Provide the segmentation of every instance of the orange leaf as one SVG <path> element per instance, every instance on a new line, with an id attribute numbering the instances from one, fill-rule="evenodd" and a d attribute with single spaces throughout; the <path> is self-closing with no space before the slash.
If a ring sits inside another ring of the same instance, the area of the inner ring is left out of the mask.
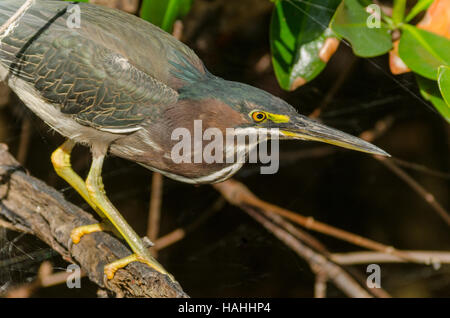
<path id="1" fill-rule="evenodd" d="M 405 73 L 410 71 L 410 70 L 402 60 L 399 56 L 398 52 L 398 48 L 399 40 L 397 40 L 393 42 L 393 48 L 389 53 L 389 64 L 392 74 L 397 75 Z"/>
<path id="2" fill-rule="evenodd" d="M 450 0 L 435 0 L 428 9 L 424 17 L 417 25 L 417 27 L 427 31 L 432 32 L 439 35 L 450 39 Z M 389 63 L 391 72 L 396 75 L 404 73 L 411 71 L 404 63 L 401 59 L 398 54 L 398 46 L 399 40 L 396 40 L 393 44 L 393 49 L 389 53 Z"/>
<path id="3" fill-rule="evenodd" d="M 450 40 L 450 0 L 435 0 L 428 9 L 424 17 L 417 25 L 417 27 L 437 34 L 445 37 Z"/>

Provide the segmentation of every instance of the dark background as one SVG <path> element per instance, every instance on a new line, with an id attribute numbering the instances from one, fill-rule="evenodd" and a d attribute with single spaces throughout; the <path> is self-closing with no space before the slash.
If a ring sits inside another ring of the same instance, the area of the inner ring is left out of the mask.
<path id="1" fill-rule="evenodd" d="M 394 122 L 374 143 L 397 158 L 443 172 L 440 177 L 414 169 L 405 170 L 434 196 L 447 209 L 449 205 L 449 126 L 420 96 L 412 73 L 394 77 L 389 72 L 387 55 L 374 59 L 357 59 L 343 42 L 324 71 L 316 79 L 294 92 L 284 92 L 279 88 L 268 60 L 269 46 L 269 27 L 272 5 L 271 1 L 253 0 L 196 0 L 192 11 L 184 20 L 184 41 L 197 52 L 211 72 L 226 79 L 248 83 L 281 97 L 297 108 L 301 114 L 308 115 L 320 105 L 341 74 L 350 68 L 345 80 L 319 118 L 328 125 L 356 135 L 373 128 L 376 122 L 389 118 Z M 276 175 L 260 175 L 256 166 L 246 166 L 235 176 L 257 195 L 265 200 L 329 224 L 400 249 L 429 250 L 450 250 L 449 228 L 428 204 L 403 181 L 369 155 L 341 149 L 314 157 L 310 150 L 332 146 L 303 142 L 285 142 L 281 144 L 280 169 Z M 238 208 L 225 204 L 222 208 L 186 238 L 159 252 L 159 260 L 177 279 L 190 296 L 246 296 L 313 297 L 314 276 L 308 264 Z M 12 153 L 17 155 L 24 131 L 29 129 L 31 136 L 24 165 L 35 176 L 62 191 L 67 199 L 88 210 L 87 204 L 53 172 L 49 158 L 52 151 L 64 140 L 32 114 L 12 95 L 8 97 L 0 92 L 0 141 L 8 144 Z M 104 169 L 104 181 L 110 198 L 138 233 L 145 235 L 150 194 L 151 172 L 133 163 L 110 157 Z M 47 245 L 34 238 L 0 228 L 0 293 L 12 287 L 33 280 L 42 261 L 49 259 L 57 272 L 69 265 L 53 254 Z M 408 264 L 382 264 L 381 286 L 395 297 L 450 297 L 450 266 L 442 265 L 437 271 L 431 266 Z M 221 196 L 211 187 L 187 185 L 164 178 L 164 194 L 162 206 L 161 235 L 189 225 L 213 206 Z M 84 277 L 81 290 L 70 290 L 64 285 L 40 290 L 33 296 L 96 297 L 96 286 Z M 358 251 L 362 249 L 323 235 L 311 233 L 334 252 Z M 74 168 L 85 176 L 90 162 L 88 150 L 77 146 L 73 160 Z M 327 297 L 345 296 L 329 283 Z M 365 277 L 366 266 L 355 266 L 354 271 Z"/>

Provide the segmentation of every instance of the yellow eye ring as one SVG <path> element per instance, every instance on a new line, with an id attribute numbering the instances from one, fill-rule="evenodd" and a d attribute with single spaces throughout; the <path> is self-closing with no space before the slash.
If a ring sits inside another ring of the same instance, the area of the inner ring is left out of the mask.
<path id="1" fill-rule="evenodd" d="M 251 116 L 254 121 L 260 123 L 258 122 L 262 122 L 267 119 L 267 114 L 263 112 L 259 111 L 256 111 L 252 113 Z"/>

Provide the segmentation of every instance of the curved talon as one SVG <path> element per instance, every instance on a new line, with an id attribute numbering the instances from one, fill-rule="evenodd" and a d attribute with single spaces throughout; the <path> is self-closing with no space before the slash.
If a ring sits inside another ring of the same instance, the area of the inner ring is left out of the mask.
<path id="1" fill-rule="evenodd" d="M 78 227 L 73 229 L 70 236 L 73 244 L 78 244 L 83 236 L 87 234 L 109 230 L 111 230 L 103 223 L 94 223 L 96 224 L 87 225 Z"/>
<path id="2" fill-rule="evenodd" d="M 149 259 L 140 256 L 136 254 L 131 255 L 126 257 L 115 261 L 104 266 L 104 270 L 105 276 L 109 280 L 113 279 L 116 272 L 120 269 L 125 267 L 129 264 L 136 261 L 143 263 L 147 265 L 160 273 L 168 276 L 173 282 L 175 281 L 174 277 L 163 268 L 161 264 L 160 264 L 153 258 Z"/>
<path id="3" fill-rule="evenodd" d="M 138 260 L 136 254 L 133 254 L 129 256 L 115 261 L 106 265 L 105 264 L 104 271 L 105 275 L 108 280 L 113 279 L 116 272 L 116 271 L 126 266 L 130 263 Z"/>
<path id="4" fill-rule="evenodd" d="M 76 228 L 71 231 L 70 239 L 71 237 L 72 244 L 77 244 L 79 243 L 81 238 L 84 234 L 82 234 L 79 232 L 79 228 Z"/>

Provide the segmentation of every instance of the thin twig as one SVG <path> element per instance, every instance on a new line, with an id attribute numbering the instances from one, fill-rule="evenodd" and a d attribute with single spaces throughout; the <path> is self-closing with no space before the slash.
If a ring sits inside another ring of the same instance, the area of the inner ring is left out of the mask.
<path id="1" fill-rule="evenodd" d="M 436 177 L 445 179 L 450 180 L 450 173 L 446 172 L 444 172 L 429 168 L 423 165 L 417 163 L 411 162 L 396 158 L 391 158 L 397 165 L 405 167 L 405 168 L 421 172 L 428 175 Z"/>
<path id="2" fill-rule="evenodd" d="M 319 241 L 308 233 L 300 229 L 284 219 L 275 214 L 268 212 L 264 210 L 259 210 L 263 215 L 301 241 L 307 244 L 308 246 L 313 248 L 320 253 L 327 257 L 330 253 L 326 247 Z"/>
<path id="3" fill-rule="evenodd" d="M 53 267 L 50 262 L 45 261 L 40 265 L 36 279 L 34 281 L 15 287 L 7 292 L 6 297 L 9 298 L 29 298 L 41 288 L 46 288 L 54 286 L 61 284 L 66 283 L 68 278 L 73 274 L 70 272 L 66 272 L 66 271 L 54 273 L 53 271 Z M 82 269 L 80 273 L 80 278 L 87 276 L 86 275 L 86 271 L 85 273 Z"/>
<path id="4" fill-rule="evenodd" d="M 334 261 L 330 257 L 330 253 L 327 249 L 322 243 L 306 232 L 296 227 L 291 223 L 285 220 L 281 217 L 277 215 L 263 210 L 259 210 L 259 212 L 269 219 L 274 223 L 282 228 L 292 235 L 296 237 L 299 241 L 305 243 L 319 253 L 325 257 L 329 260 Z M 368 290 L 376 297 L 383 298 L 389 298 L 390 296 L 387 292 L 380 288 L 376 289 L 372 289 Z M 325 286 L 321 285 L 320 286 L 321 282 L 315 282 L 320 284 L 315 287 L 315 293 L 322 293 L 316 295 L 322 295 L 326 293 L 326 281 L 324 284 Z M 320 268 L 312 268 L 316 275 L 322 275 L 326 276 L 326 273 L 322 273 Z M 317 277 L 316 277 L 316 279 L 321 279 Z M 326 277 L 320 277 L 323 279 Z"/>
<path id="5" fill-rule="evenodd" d="M 330 253 L 323 244 L 313 237 L 307 233 L 299 229 L 289 222 L 285 220 L 280 216 L 276 214 L 261 209 L 257 211 L 265 216 L 264 217 L 270 220 L 274 225 L 278 226 L 285 231 L 296 238 L 299 242 L 303 242 L 307 244 L 311 247 L 315 249 L 321 255 L 329 260 L 331 260 L 329 257 Z M 370 289 L 370 293 L 377 297 L 386 298 L 391 297 L 388 293 L 382 289 Z M 313 272 L 317 274 L 322 272 L 323 270 L 320 266 L 312 267 Z M 250 208 L 246 205 L 242 205 L 241 208 L 245 211 Z M 322 288 L 323 293 L 323 286 L 316 286 Z"/>
<path id="6" fill-rule="evenodd" d="M 13 231 L 20 232 L 28 234 L 33 234 L 33 232 L 27 228 L 18 224 L 16 225 L 13 224 L 4 220 L 0 219 L 0 227 L 8 229 Z M 0 213 L 2 208 L 0 205 Z"/>
<path id="7" fill-rule="evenodd" d="M 378 252 L 368 251 L 363 251 L 359 252 L 339 253 L 334 253 L 330 255 L 330 258 L 337 263 L 343 265 L 354 265 L 358 264 L 379 263 L 403 263 L 406 261 L 404 259 L 388 254 Z M 412 255 L 415 259 L 421 259 L 423 263 L 432 264 L 435 266 L 441 264 L 450 264 L 450 252 L 432 251 L 415 251 L 403 250 L 402 252 L 406 254 Z"/>
<path id="8" fill-rule="evenodd" d="M 367 130 L 363 132 L 359 135 L 360 138 L 365 140 L 369 142 L 373 142 L 384 134 L 394 123 L 394 117 L 390 116 L 387 116 L 377 121 L 372 129 Z"/>
<path id="9" fill-rule="evenodd" d="M 74 273 L 62 271 L 64 272 L 51 273 L 53 274 L 41 278 L 40 282 L 40 286 L 41 288 L 45 288 L 54 286 L 62 284 L 67 282 L 67 279 Z M 84 277 L 88 274 L 82 270 L 81 270 L 80 274 L 80 278 Z"/>
<path id="10" fill-rule="evenodd" d="M 254 69 L 255 73 L 259 75 L 260 75 L 269 71 L 271 67 L 272 59 L 271 61 L 271 56 L 269 53 L 265 53 L 263 56 L 262 55 L 256 64 L 255 63 Z"/>
<path id="11" fill-rule="evenodd" d="M 264 217 L 253 209 L 247 206 L 243 207 L 245 212 L 262 225 L 270 232 L 310 264 L 314 271 L 321 271 L 327 275 L 333 283 L 349 297 L 369 298 L 372 296 L 365 290 L 347 273 L 337 265 L 331 262 L 324 256 L 316 252 L 302 243 L 292 235 Z"/>
<path id="12" fill-rule="evenodd" d="M 443 220 L 450 226 L 450 216 L 448 212 L 436 199 L 433 194 L 428 191 L 415 180 L 399 167 L 391 160 L 384 157 L 374 156 L 381 163 L 395 174 L 401 179 L 426 201 Z"/>
<path id="13" fill-rule="evenodd" d="M 391 159 L 377 155 L 373 155 L 374 158 L 380 162 L 389 169 L 401 179 L 408 185 L 426 201 L 449 226 L 450 224 L 450 215 L 429 191 L 428 191 L 410 176 L 402 169 Z M 377 122 L 374 129 L 369 131 L 364 132 L 359 136 L 365 140 L 371 142 L 381 134 L 385 132 L 387 128 L 391 126 L 393 122 L 393 118 L 384 119 Z"/>
<path id="14" fill-rule="evenodd" d="M 423 262 L 399 251 L 394 248 L 346 231 L 334 227 L 315 220 L 311 217 L 306 217 L 299 214 L 269 203 L 262 200 L 257 197 L 244 185 L 234 180 L 230 180 L 213 185 L 225 198 L 230 203 L 240 207 L 249 206 L 280 215 L 299 225 L 311 230 L 325 234 L 342 240 L 358 246 L 388 254 L 395 255 L 401 258 L 407 259 L 412 262 Z"/>
<path id="15" fill-rule="evenodd" d="M 153 172 L 152 176 L 151 195 L 150 203 L 148 220 L 147 237 L 153 242 L 158 238 L 159 234 L 160 221 L 162 198 L 163 176 L 157 172 Z M 153 256 L 157 257 L 157 251 L 153 251 Z"/>
<path id="16" fill-rule="evenodd" d="M 20 285 L 9 290 L 6 294 L 6 298 L 28 298 L 34 293 L 41 287 L 41 282 L 44 277 L 51 275 L 52 271 L 53 271 L 52 266 L 49 261 L 44 261 L 40 266 L 35 280 L 31 282 Z"/>
<path id="17" fill-rule="evenodd" d="M 126 12 L 134 14 L 137 12 L 139 5 L 141 1 L 137 0 L 89 0 L 90 3 L 95 4 L 106 6 L 112 8 L 118 9 Z"/>
<path id="18" fill-rule="evenodd" d="M 317 273 L 316 273 L 314 289 L 314 297 L 317 298 L 326 298 L 326 292 L 327 286 L 326 286 L 328 279 L 327 273 L 319 272 Z"/>
<path id="19" fill-rule="evenodd" d="M 172 35 L 178 40 L 182 40 L 181 39 L 183 35 L 183 32 L 184 26 L 182 21 L 181 20 L 177 20 L 174 22 Z"/>

